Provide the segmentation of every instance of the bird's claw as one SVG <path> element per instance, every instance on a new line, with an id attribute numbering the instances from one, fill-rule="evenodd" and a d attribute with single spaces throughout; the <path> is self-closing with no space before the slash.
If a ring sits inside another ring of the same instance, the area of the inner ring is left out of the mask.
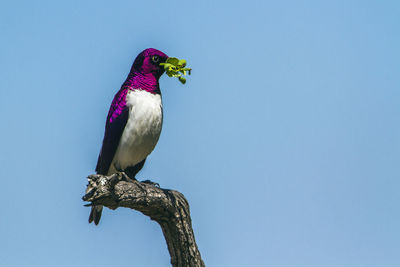
<path id="1" fill-rule="evenodd" d="M 140 181 L 143 183 L 149 184 L 159 188 L 160 187 L 159 183 L 153 182 L 152 181 L 147 179 L 148 180 Z"/>

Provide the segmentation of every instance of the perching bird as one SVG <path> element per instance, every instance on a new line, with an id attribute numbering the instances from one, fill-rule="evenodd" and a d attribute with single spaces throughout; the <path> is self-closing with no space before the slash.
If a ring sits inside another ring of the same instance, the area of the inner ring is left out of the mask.
<path id="1" fill-rule="evenodd" d="M 161 132 L 163 117 L 162 102 L 159 84 L 159 78 L 164 72 L 164 68 L 159 64 L 166 62 L 168 56 L 162 52 L 155 49 L 149 48 L 141 52 L 136 58 L 132 66 L 129 74 L 126 80 L 114 98 L 108 113 L 105 129 L 105 133 L 102 146 L 96 168 L 96 173 L 104 175 L 110 175 L 119 171 L 125 171 L 132 179 L 141 170 L 147 157 L 153 150 L 158 141 Z M 97 205 L 92 207 L 89 219 L 89 224 L 93 221 L 97 225 L 100 221 L 103 206 Z"/>

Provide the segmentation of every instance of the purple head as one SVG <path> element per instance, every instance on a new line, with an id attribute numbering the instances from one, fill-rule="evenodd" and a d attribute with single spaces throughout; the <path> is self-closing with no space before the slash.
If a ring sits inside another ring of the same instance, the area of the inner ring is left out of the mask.
<path id="1" fill-rule="evenodd" d="M 136 58 L 133 64 L 131 69 L 131 73 L 134 72 L 139 73 L 143 75 L 153 74 L 157 81 L 164 72 L 164 68 L 159 63 L 163 63 L 167 60 L 168 56 L 162 52 L 158 50 L 152 48 L 148 48 L 141 52 Z"/>

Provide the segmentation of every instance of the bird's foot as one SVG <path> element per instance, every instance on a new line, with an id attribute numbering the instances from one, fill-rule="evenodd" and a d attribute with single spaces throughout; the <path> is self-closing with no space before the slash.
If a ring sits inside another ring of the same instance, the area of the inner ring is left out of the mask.
<path id="1" fill-rule="evenodd" d="M 159 183 L 153 182 L 152 181 L 147 179 L 147 180 L 142 181 L 140 182 L 145 183 L 156 187 L 160 187 Z"/>
<path id="2" fill-rule="evenodd" d="M 131 178 L 129 175 L 124 172 L 120 172 L 122 175 L 125 181 L 133 183 L 137 180 L 135 178 Z"/>

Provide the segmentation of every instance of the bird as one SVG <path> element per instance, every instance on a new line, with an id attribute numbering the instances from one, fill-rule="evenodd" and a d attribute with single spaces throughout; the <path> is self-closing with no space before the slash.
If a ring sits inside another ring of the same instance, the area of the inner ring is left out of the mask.
<path id="1" fill-rule="evenodd" d="M 163 120 L 163 115 L 162 98 L 159 83 L 159 79 L 164 72 L 164 68 L 161 63 L 165 63 L 169 57 L 164 53 L 154 48 L 148 48 L 139 53 L 134 61 L 127 77 L 120 89 L 115 95 L 109 110 L 107 117 L 104 136 L 101 149 L 96 166 L 96 173 L 103 175 L 111 175 L 118 172 L 124 171 L 132 180 L 143 167 L 147 157 L 154 149 L 159 139 L 161 132 Z M 89 218 L 89 223 L 93 222 L 98 226 L 101 216 L 103 207 L 101 204 L 92 206 Z"/>

